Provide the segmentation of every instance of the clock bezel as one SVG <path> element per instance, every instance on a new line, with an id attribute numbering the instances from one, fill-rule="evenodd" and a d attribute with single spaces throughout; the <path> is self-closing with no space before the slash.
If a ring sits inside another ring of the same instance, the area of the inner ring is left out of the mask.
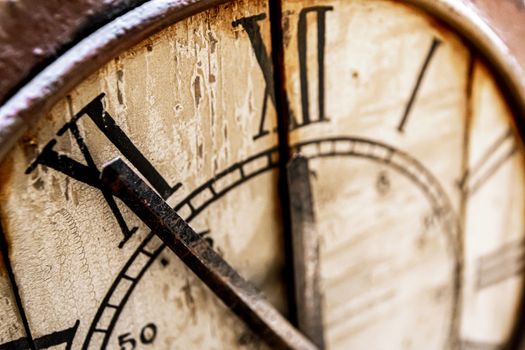
<path id="1" fill-rule="evenodd" d="M 132 9 L 97 30 L 79 42 L 44 69 L 0 107 L 0 163 L 28 127 L 46 113 L 73 88 L 113 58 L 166 27 L 205 10 L 234 0 L 151 0 L 140 6 Z M 464 3 L 456 0 L 397 0 L 400 2 L 422 10 L 442 22 L 472 45 L 485 59 L 497 78 L 501 80 L 502 86 L 509 97 L 516 114 L 525 115 L 525 72 L 504 43 L 486 22 L 470 7 Z M 516 121 L 518 125 L 525 123 L 525 119 Z M 520 130 L 520 134 L 524 137 L 525 133 Z"/>
<path id="2" fill-rule="evenodd" d="M 179 21 L 211 8 L 235 0 L 150 0 L 142 5 L 132 9 L 97 30 L 79 42 L 44 69 L 0 107 L 0 163 L 30 125 L 48 113 L 52 107 L 72 89 L 113 58 L 163 29 Z M 509 49 L 500 38 L 475 10 L 461 1 L 453 0 L 392 0 L 424 11 L 444 24 L 468 42 L 486 61 L 506 94 L 510 97 L 508 100 L 514 110 L 514 117 L 521 139 L 525 142 L 525 129 L 520 126 L 525 125 L 525 106 L 525 71 L 512 55 Z M 513 347 L 521 344 L 525 326 L 525 316 L 519 314 L 511 340 Z M 525 303 L 522 297 L 522 309 Z"/>

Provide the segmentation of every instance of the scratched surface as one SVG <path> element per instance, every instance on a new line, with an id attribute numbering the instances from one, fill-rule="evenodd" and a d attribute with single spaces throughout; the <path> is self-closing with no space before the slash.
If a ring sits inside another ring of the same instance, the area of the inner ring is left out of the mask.
<path id="1" fill-rule="evenodd" d="M 12 289 L 10 280 L 3 262 L 3 257 L 1 252 L 0 257 L 1 260 L 0 265 L 1 270 L 0 273 L 0 344 L 6 343 L 13 339 L 22 338 L 25 334 L 22 323 L 20 319 Z"/>
<path id="2" fill-rule="evenodd" d="M 165 197 L 240 273 L 264 291 L 271 302 L 281 310 L 285 309 L 281 275 L 283 262 L 276 196 L 276 135 L 272 133 L 254 142 L 266 94 L 265 79 L 252 48 L 247 27 L 233 22 L 244 17 L 261 15 L 256 24 L 262 45 L 270 47 L 267 2 L 236 1 L 185 20 L 162 31 L 110 62 L 75 89 L 23 137 L 6 161 L 0 193 L 4 229 L 11 248 L 11 260 L 33 337 L 38 340 L 55 332 L 67 331 L 65 342 L 75 349 L 86 348 L 132 349 L 133 345 L 161 349 L 190 349 L 261 348 L 260 341 L 169 251 L 120 203 L 104 197 L 96 182 L 98 168 L 115 157 L 122 156 L 152 183 L 161 186 L 162 181 L 148 176 L 155 170 L 175 192 Z M 16 340 L 22 335 L 2 325 L 0 338 L 4 342 Z M 110 117 L 125 137 L 112 128 L 106 136 L 95 122 L 101 118 L 107 127 Z M 275 111 L 269 103 L 265 115 L 271 128 L 276 124 Z M 86 105 L 90 106 L 77 122 L 66 124 Z M 131 152 L 117 146 L 120 141 L 137 148 Z M 147 161 L 135 160 L 139 151 Z M 50 150 L 46 147 L 53 138 L 56 142 Z M 249 157 L 259 153 L 263 155 L 250 161 Z"/>

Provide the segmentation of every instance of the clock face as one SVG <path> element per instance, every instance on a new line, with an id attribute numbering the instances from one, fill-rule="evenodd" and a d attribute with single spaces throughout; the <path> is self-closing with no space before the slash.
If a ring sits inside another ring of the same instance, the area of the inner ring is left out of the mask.
<path id="1" fill-rule="evenodd" d="M 339 1 L 283 0 L 281 24 L 270 22 L 272 10 L 267 1 L 234 0 L 179 21 L 112 59 L 73 89 L 24 133 L 2 162 L 0 176 L 0 209 L 3 263 L 0 275 L 0 349 L 62 348 L 71 349 L 236 349 L 267 348 L 264 337 L 249 327 L 152 231 L 99 180 L 103 165 L 118 156 L 174 209 L 231 267 L 265 294 L 269 302 L 311 338 L 303 323 L 314 315 L 304 311 L 306 295 L 312 291 L 317 333 L 329 349 L 499 349 L 511 343 L 523 297 L 525 213 L 525 176 L 522 143 L 508 99 L 496 83 L 498 79 L 468 42 L 424 12 L 397 1 Z M 313 277 L 304 272 L 305 285 L 300 278 L 302 266 L 313 266 Z M 272 55 L 281 44 L 284 51 L 279 66 Z M 275 42 L 275 27 L 281 25 L 283 42 Z M 312 254 L 299 254 L 300 246 L 313 246 Z"/>

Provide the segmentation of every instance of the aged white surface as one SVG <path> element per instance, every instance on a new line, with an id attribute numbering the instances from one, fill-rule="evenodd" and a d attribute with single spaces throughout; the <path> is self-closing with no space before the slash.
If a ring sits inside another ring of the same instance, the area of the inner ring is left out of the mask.
<path id="1" fill-rule="evenodd" d="M 55 150 L 82 163 L 86 162 L 71 132 L 56 136 L 57 131 L 88 103 L 103 91 L 105 108 L 131 140 L 171 186 L 181 181 L 182 187 L 167 200 L 175 206 L 198 187 L 235 163 L 275 146 L 277 135 L 270 135 L 256 142 L 251 137 L 257 133 L 266 85 L 247 34 L 242 26 L 233 26 L 232 22 L 241 18 L 268 12 L 266 2 L 238 1 L 190 18 L 162 31 L 109 63 L 74 90 L 26 135 L 1 167 L 6 174 L 1 191 L 3 226 L 12 248 L 11 258 L 34 338 L 72 327 L 80 319 L 72 348 L 81 348 L 103 299 L 123 268 L 149 232 L 124 206 L 119 204 L 129 227 L 138 226 L 139 230 L 119 249 L 123 234 L 99 190 L 40 164 L 29 176 L 23 173 L 50 139 L 57 139 Z M 147 346 L 141 339 L 141 332 L 145 333 L 146 343 L 157 333 L 150 345 L 157 349 L 193 348 L 214 349 L 257 347 L 258 341 L 232 313 L 166 248 L 146 271 L 132 291 L 130 280 L 120 279 L 108 304 L 122 306 L 121 316 L 115 317 L 116 308 L 106 307 L 96 325 L 96 329 L 109 329 L 111 322 L 116 322 L 109 339 L 108 348 L 120 349 L 119 340 L 134 339 L 139 347 Z M 283 266 L 275 170 L 270 170 L 229 192 L 205 209 L 191 224 L 199 232 L 209 231 L 215 247 L 245 277 L 260 287 L 278 308 L 284 309 L 284 297 L 280 277 Z M 77 124 L 97 167 L 121 154 L 88 117 L 84 115 Z M 125 274 L 135 279 L 150 257 L 140 252 Z M 240 179 L 240 172 L 235 172 L 214 182 L 214 189 L 218 192 Z M 244 164 L 243 170 L 246 176 L 268 164 L 268 156 Z M 267 18 L 258 22 L 265 45 L 270 46 L 269 23 Z M 198 194 L 190 203 L 197 208 L 213 195 L 209 190 Z M 105 333 L 94 331 L 88 348 L 99 348 Z M 276 125 L 275 109 L 269 104 L 266 117 L 269 123 Z M 160 244 L 154 237 L 144 249 L 152 254 Z M 131 291 L 129 301 L 123 302 L 126 291 Z M 121 345 L 127 350 L 132 344 L 128 342 Z M 179 211 L 185 217 L 187 205 Z"/>

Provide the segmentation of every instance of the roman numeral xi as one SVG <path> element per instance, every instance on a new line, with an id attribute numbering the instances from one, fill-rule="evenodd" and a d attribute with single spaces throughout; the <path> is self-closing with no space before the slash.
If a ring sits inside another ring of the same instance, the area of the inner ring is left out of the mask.
<path id="1" fill-rule="evenodd" d="M 129 228 L 124 219 L 112 195 L 102 184 L 99 179 L 100 172 L 94 161 L 88 146 L 81 135 L 77 124 L 80 119 L 86 116 L 92 120 L 98 128 L 106 137 L 149 182 L 165 200 L 180 187 L 180 182 L 171 187 L 150 162 L 138 149 L 105 109 L 103 104 L 104 94 L 100 94 L 81 110 L 57 132 L 57 136 L 61 136 L 68 132 L 72 133 L 77 145 L 83 156 L 85 164 L 57 151 L 54 148 L 57 143 L 57 139 L 53 139 L 45 145 L 42 151 L 27 169 L 25 174 L 30 174 L 40 165 L 46 166 L 100 190 L 119 225 L 124 237 L 118 247 L 122 247 L 137 229 L 137 227 Z"/>

